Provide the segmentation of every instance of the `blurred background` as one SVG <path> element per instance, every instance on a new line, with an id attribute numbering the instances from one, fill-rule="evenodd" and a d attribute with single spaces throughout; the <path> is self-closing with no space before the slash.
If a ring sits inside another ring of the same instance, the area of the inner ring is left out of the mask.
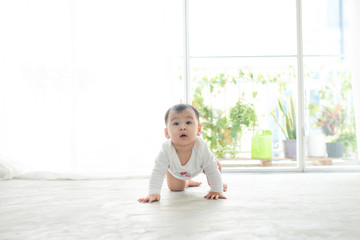
<path id="1" fill-rule="evenodd" d="M 296 0 L 192 0 L 118 1 L 112 0 L 36 1 L 13 0 L 0 2 L 0 155 L 3 160 L 16 162 L 24 171 L 47 171 L 84 173 L 149 174 L 155 158 L 165 138 L 163 133 L 165 111 L 174 104 L 186 101 L 199 109 L 204 130 L 203 137 L 226 169 L 295 169 L 358 167 L 359 108 L 358 72 L 354 67 L 358 61 L 359 50 L 351 44 L 357 39 L 359 4 L 350 0 L 302 0 L 299 5 Z M 300 5 L 302 12 L 301 28 L 296 20 Z M 303 137 L 299 135 L 299 125 L 303 126 Z M 299 65 L 303 73 L 299 77 Z"/>

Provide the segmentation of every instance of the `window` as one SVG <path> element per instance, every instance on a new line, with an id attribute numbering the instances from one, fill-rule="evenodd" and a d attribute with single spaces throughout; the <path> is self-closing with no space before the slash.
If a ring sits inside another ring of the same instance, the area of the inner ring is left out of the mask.
<path id="1" fill-rule="evenodd" d="M 252 167 L 292 169 L 303 169 L 303 159 L 299 159 L 299 147 L 305 145 L 303 155 L 306 159 L 306 167 L 327 166 L 358 165 L 356 149 L 356 140 L 354 110 L 352 99 L 351 74 L 348 63 L 349 45 L 349 18 L 347 1 L 302 1 L 302 42 L 297 39 L 297 1 L 279 0 L 274 1 L 188 0 L 188 41 L 189 86 L 192 104 L 199 109 L 204 130 L 203 136 L 224 166 L 245 168 Z M 328 137 L 320 125 L 320 120 L 324 110 L 341 112 L 341 127 L 337 127 L 337 134 Z M 344 152 L 334 156 L 325 148 L 337 140 L 341 140 Z M 300 63 L 297 48 L 303 42 L 303 57 Z M 305 133 L 304 137 L 299 137 L 299 125 L 304 127 Z M 302 99 L 304 110 L 298 110 L 298 99 Z M 303 69 L 304 79 L 298 76 L 299 65 Z M 316 146 L 317 152 L 313 148 L 320 139 L 324 140 L 321 147 Z M 299 92 L 299 80 L 304 88 L 304 92 Z M 304 119 L 303 124 L 296 121 L 300 119 Z"/>

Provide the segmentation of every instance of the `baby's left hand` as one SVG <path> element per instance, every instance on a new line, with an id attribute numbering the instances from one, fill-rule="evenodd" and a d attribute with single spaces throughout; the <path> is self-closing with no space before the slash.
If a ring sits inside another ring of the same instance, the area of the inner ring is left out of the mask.
<path id="1" fill-rule="evenodd" d="M 218 200 L 219 198 L 223 199 L 227 199 L 224 195 L 218 192 L 214 192 L 210 191 L 205 197 L 204 195 L 204 198 L 214 200 L 212 199 Z"/>

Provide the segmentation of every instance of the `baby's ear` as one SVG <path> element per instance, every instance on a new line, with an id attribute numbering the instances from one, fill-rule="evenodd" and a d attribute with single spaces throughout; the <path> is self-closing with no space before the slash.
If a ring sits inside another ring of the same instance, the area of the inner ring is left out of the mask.
<path id="1" fill-rule="evenodd" d="M 197 136 L 200 136 L 202 131 L 202 126 L 203 125 L 199 124 L 198 129 Z"/>
<path id="2" fill-rule="evenodd" d="M 166 127 L 164 130 L 165 136 L 168 140 L 170 137 L 168 133 L 168 129 Z"/>

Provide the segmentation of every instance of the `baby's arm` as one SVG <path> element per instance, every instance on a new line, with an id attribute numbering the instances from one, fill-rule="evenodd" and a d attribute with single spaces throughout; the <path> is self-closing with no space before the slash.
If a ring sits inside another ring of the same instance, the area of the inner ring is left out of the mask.
<path id="1" fill-rule="evenodd" d="M 204 150 L 204 171 L 207 176 L 209 184 L 211 189 L 209 193 L 208 194 L 204 196 L 204 198 L 209 199 L 213 199 L 218 200 L 219 198 L 226 199 L 226 198 L 223 194 L 223 186 L 222 179 L 220 171 L 221 171 L 218 167 L 217 161 L 215 157 L 211 151 L 206 147 Z"/>
<path id="2" fill-rule="evenodd" d="M 154 201 L 160 201 L 161 195 L 160 197 L 160 192 L 162 185 L 166 172 L 168 169 L 168 165 L 167 161 L 163 152 L 160 152 L 155 162 L 155 165 L 152 171 L 152 172 L 149 183 L 149 193 L 146 197 L 138 199 L 139 202 L 143 203 L 148 202 L 150 203 Z"/>
<path id="3" fill-rule="evenodd" d="M 210 192 L 206 195 L 205 194 L 204 198 L 214 200 L 212 199 L 218 200 L 219 198 L 224 199 L 228 199 L 223 195 L 222 186 L 222 180 L 220 172 L 217 168 L 214 170 L 209 172 L 208 167 L 206 171 L 206 169 L 204 169 L 209 181 L 209 184 L 211 188 Z M 221 188 L 218 187 L 221 186 Z"/>

